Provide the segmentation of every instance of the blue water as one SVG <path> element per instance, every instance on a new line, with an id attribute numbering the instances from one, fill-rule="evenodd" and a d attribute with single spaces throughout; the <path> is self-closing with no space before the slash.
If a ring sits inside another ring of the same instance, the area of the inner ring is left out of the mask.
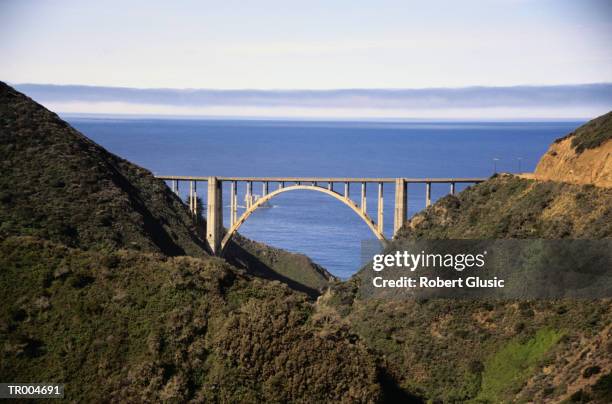
<path id="1" fill-rule="evenodd" d="M 512 172 L 533 170 L 550 143 L 578 126 L 582 122 L 554 122 L 522 123 L 512 122 L 478 123 L 309 122 L 287 121 L 122 119 L 66 117 L 71 124 L 108 150 L 148 169 L 156 174 L 210 176 L 311 176 L 334 177 L 486 177 L 492 174 L 496 157 L 498 172 Z M 273 208 L 257 210 L 239 230 L 250 238 L 292 251 L 306 254 L 337 276 L 345 278 L 353 274 L 360 265 L 361 240 L 372 240 L 373 236 L 366 224 L 345 205 L 326 195 L 309 191 L 295 191 L 282 194 L 272 200 Z M 409 216 L 425 206 L 424 185 L 410 185 L 408 190 Z M 387 185 L 384 195 L 385 216 L 384 220 L 385 234 L 391 236 L 393 220 L 393 186 Z M 376 217 L 376 188 L 374 184 L 368 191 L 368 209 L 370 216 Z M 448 184 L 433 184 L 432 198 L 439 198 L 448 192 Z M 351 193 L 355 200 L 359 199 L 360 188 L 354 185 Z M 202 183 L 197 193 L 205 199 L 206 190 Z M 223 213 L 228 227 L 229 210 L 228 206 Z M 261 194 L 260 184 L 256 184 L 253 192 Z M 224 201 L 228 201 L 229 189 L 226 185 Z M 184 194 L 188 188 L 185 183 L 181 190 Z"/>

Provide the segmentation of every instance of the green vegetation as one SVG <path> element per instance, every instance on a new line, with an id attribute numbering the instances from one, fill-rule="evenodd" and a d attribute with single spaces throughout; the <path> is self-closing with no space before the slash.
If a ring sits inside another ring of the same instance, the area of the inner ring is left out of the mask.
<path id="1" fill-rule="evenodd" d="M 322 303 L 331 306 L 377 356 L 383 358 L 388 374 L 405 390 L 438 402 L 462 402 L 481 399 L 493 402 L 527 401 L 538 402 L 562 395 L 566 385 L 573 382 L 587 368 L 610 360 L 612 350 L 602 343 L 590 359 L 581 359 L 568 368 L 566 364 L 574 353 L 587 348 L 583 344 L 604 332 L 612 320 L 612 304 L 609 300 L 553 301 L 486 301 L 433 299 L 408 301 L 363 300 L 357 299 L 360 280 L 358 276 L 349 282 L 335 286 Z M 590 238 L 612 238 L 612 190 L 598 187 L 534 181 L 503 175 L 469 188 L 456 196 L 445 197 L 407 222 L 399 234 L 399 239 Z M 543 374 L 540 353 L 544 355 L 551 372 Z M 530 357 L 522 364 L 518 363 L 520 358 Z M 561 339 L 559 330 L 567 330 Z"/>
<path id="2" fill-rule="evenodd" d="M 225 253 L 227 261 L 236 267 L 243 268 L 251 274 L 267 279 L 278 280 L 289 285 L 294 289 L 302 291 L 314 297 L 319 295 L 320 291 L 327 287 L 335 278 L 322 267 L 318 265 L 305 255 L 292 253 L 247 239 L 239 234 L 235 234 Z"/>
<path id="3" fill-rule="evenodd" d="M 448 195 L 429 208 L 417 214 L 401 229 L 398 237 L 405 239 L 482 239 L 535 238 L 553 239 L 570 238 L 598 239 L 612 237 L 612 189 L 590 186 L 528 180 L 504 174 L 469 188 L 455 196 Z"/>
<path id="4" fill-rule="evenodd" d="M 291 265 L 292 254 L 261 246 L 255 251 L 229 257 L 237 266 L 207 254 L 202 239 L 203 220 L 194 221 L 181 201 L 147 171 L 105 151 L 38 104 L 0 82 L 0 166 L 4 172 L 0 182 L 0 381 L 53 381 L 65 383 L 67 399 L 77 402 L 118 401 L 122 402 L 193 401 L 227 402 L 377 400 L 381 395 L 377 368 L 371 355 L 342 328 L 329 328 L 310 319 L 314 308 L 311 298 L 280 283 L 254 278 L 253 273 L 285 281 L 296 289 L 317 290 L 327 273 L 307 260 Z M 313 271 L 310 278 L 303 274 L 301 281 L 314 281 L 310 287 L 277 273 L 275 256 L 282 256 L 281 271 Z M 231 247 L 242 248 L 238 242 Z"/>
<path id="5" fill-rule="evenodd" d="M 159 254 L 122 250 L 109 254 L 72 248 L 31 237 L 10 237 L 0 242 L 0 344 L 3 348 L 0 363 L 0 380 L 66 382 L 67 399 L 78 402 L 187 400 L 239 402 L 248 401 L 298 401 L 307 398 L 314 401 L 343 400 L 376 400 L 380 392 L 374 360 L 363 348 L 351 341 L 346 331 L 337 330 L 332 334 L 321 333 L 321 326 L 311 321 L 312 305 L 305 295 L 293 291 L 281 283 L 254 279 L 216 258 L 166 257 Z"/>
<path id="6" fill-rule="evenodd" d="M 535 370 L 535 366 L 542 360 L 544 356 L 561 337 L 563 333 L 550 329 L 540 329 L 534 337 L 524 342 L 517 340 L 509 342 L 485 362 L 481 389 L 477 400 L 496 402 L 509 401 L 514 392 L 518 391 Z"/>
<path id="7" fill-rule="evenodd" d="M 550 354 L 557 355 L 553 361 L 560 368 L 566 359 L 581 349 L 578 341 L 603 332 L 612 319 L 612 305 L 610 301 L 584 300 L 578 304 L 571 300 L 547 301 L 543 300 L 525 301 L 480 301 L 456 299 L 406 300 L 354 300 L 349 289 L 342 284 L 323 298 L 319 305 L 331 307 L 350 328 L 378 358 L 384 358 L 384 366 L 389 375 L 404 391 L 441 402 L 463 402 L 476 399 L 491 381 L 491 358 L 507 358 L 507 346 L 523 347 L 516 350 L 516 354 L 535 354 L 553 334 L 557 340 Z M 533 399 L 553 383 L 550 376 L 545 377 L 540 376 L 527 390 L 514 394 Z M 531 367 L 514 380 L 516 390 L 521 390 L 531 373 L 540 374 L 540 358 L 536 356 Z M 603 345 L 600 360 L 605 361 L 608 354 Z M 560 380 L 570 380 L 576 373 L 569 373 Z M 564 330 L 564 337 L 559 339 L 560 330 Z M 509 402 L 505 398 L 495 402 Z M 582 367 L 574 371 L 582 373 Z"/>

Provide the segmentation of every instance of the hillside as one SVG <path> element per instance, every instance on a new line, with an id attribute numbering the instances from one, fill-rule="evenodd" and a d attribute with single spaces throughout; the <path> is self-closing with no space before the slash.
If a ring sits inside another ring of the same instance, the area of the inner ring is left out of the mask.
<path id="1" fill-rule="evenodd" d="M 345 324 L 379 357 L 383 358 L 388 375 L 404 390 L 436 402 L 544 402 L 610 403 L 612 399 L 612 300 L 499 300 L 487 301 L 460 299 L 403 300 L 363 299 L 358 298 L 361 283 L 367 278 L 362 271 L 348 282 L 338 285 L 320 299 L 318 303 L 333 315 L 338 323 Z M 398 234 L 398 240 L 429 239 L 505 239 L 509 238 L 592 239 L 612 238 L 612 188 L 548 181 L 528 180 L 509 175 L 498 175 L 485 182 L 472 186 L 455 196 L 446 196 L 408 220 Z M 583 139 L 587 148 L 596 145 Z"/>
<path id="2" fill-rule="evenodd" d="M 352 288 L 345 285 L 322 298 L 343 315 L 343 319 L 375 353 L 385 357 L 388 371 L 405 390 L 448 403 L 476 399 L 485 402 L 557 402 L 574 394 L 595 397 L 599 394 L 589 391 L 603 377 L 602 386 L 612 372 L 612 346 L 610 342 L 612 317 L 612 301 L 541 300 L 523 301 L 506 300 L 482 301 L 461 299 L 414 301 L 359 300 L 355 298 L 361 280 L 359 276 L 352 280 Z M 400 239 L 480 239 L 535 238 L 555 239 L 570 238 L 612 238 L 612 190 L 593 186 L 528 180 L 502 175 L 469 188 L 455 196 L 447 196 L 409 220 L 398 235 Z M 609 384 L 600 394 L 612 394 L 612 389 Z"/>
<path id="3" fill-rule="evenodd" d="M 57 116 L 4 84 L 0 84 L 0 149 L 3 173 L 0 191 L 0 381 L 52 381 L 66 383 L 67 399 L 77 402 L 237 401 L 375 401 L 383 394 L 377 362 L 345 327 L 330 326 L 318 315 L 311 299 L 280 282 L 255 278 L 252 274 L 279 279 L 298 289 L 316 290 L 327 273 L 304 258 L 292 266 L 291 254 L 240 238 L 237 245 L 249 256 L 230 256 L 240 267 L 207 255 L 193 220 L 179 199 L 149 172 L 111 154 L 70 127 Z M 314 271 L 295 280 L 281 274 L 301 269 Z"/>
<path id="4" fill-rule="evenodd" d="M 528 180 L 509 175 L 499 175 L 489 180 L 471 187 L 455 196 L 449 195 L 441 199 L 429 208 L 418 213 L 407 222 L 398 233 L 398 238 L 405 239 L 423 238 L 432 239 L 482 239 L 537 238 L 553 239 L 568 238 L 590 238 L 599 239 L 612 237 L 612 189 L 585 185 L 578 185 L 559 182 Z"/>
<path id="5" fill-rule="evenodd" d="M 587 123 L 566 136 L 555 141 L 539 162 L 535 171 L 535 178 L 542 180 L 550 180 L 581 184 L 591 184 L 604 187 L 612 187 L 612 111 Z"/>
<path id="6" fill-rule="evenodd" d="M 195 400 L 199 402 L 308 401 L 374 401 L 381 394 L 375 361 L 344 327 L 330 328 L 317 319 L 313 306 L 304 295 L 293 291 L 281 283 L 251 278 L 218 258 L 165 257 L 159 254 L 125 250 L 106 253 L 77 249 L 32 237 L 9 237 L 0 242 L 0 343 L 3 348 L 0 363 L 0 380 L 66 382 L 67 399 L 77 402 L 126 401 L 147 402 Z"/>
<path id="7" fill-rule="evenodd" d="M 110 250 L 122 247 L 162 253 L 171 256 L 188 254 L 194 256 L 205 256 L 204 245 L 195 232 L 191 219 L 178 198 L 160 181 L 153 178 L 149 172 L 108 152 L 82 135 L 54 114 L 3 83 L 0 84 L 0 168 L 4 174 L 0 177 L 0 235 L 31 235 L 83 249 Z"/>
<path id="8" fill-rule="evenodd" d="M 239 268 L 245 269 L 248 273 L 262 278 L 281 281 L 292 288 L 306 293 L 314 297 L 319 295 L 321 290 L 329 286 L 330 282 L 334 282 L 337 279 L 324 268 L 315 263 L 306 255 L 293 253 L 251 240 L 237 233 L 233 236 L 224 256 L 229 263 Z"/>
<path id="9" fill-rule="evenodd" d="M 78 248 L 111 251 L 117 248 L 127 248 L 150 252 L 159 252 L 169 256 L 186 255 L 197 257 L 208 255 L 200 235 L 205 227 L 205 221 L 201 220 L 196 224 L 177 196 L 160 180 L 154 178 L 150 172 L 110 153 L 74 129 L 56 115 L 0 81 L 0 167 L 4 173 L 0 180 L 0 236 L 19 235 L 32 235 Z M 332 279 L 331 275 L 305 257 L 260 244 L 254 249 L 253 243 L 244 238 L 238 238 L 242 245 L 233 244 L 228 257 L 236 265 L 256 275 L 285 281 L 295 288 L 314 295 Z M 275 261 L 269 257 L 282 257 Z"/>

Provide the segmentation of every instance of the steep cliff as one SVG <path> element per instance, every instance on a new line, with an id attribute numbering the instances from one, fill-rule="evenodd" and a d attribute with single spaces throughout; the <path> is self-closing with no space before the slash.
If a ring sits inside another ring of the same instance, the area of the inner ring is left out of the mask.
<path id="1" fill-rule="evenodd" d="M 612 187 L 612 111 L 587 123 L 566 136 L 555 141 L 539 162 L 535 171 L 535 178 L 541 180 L 549 180 L 580 184 L 591 184 L 603 187 Z"/>

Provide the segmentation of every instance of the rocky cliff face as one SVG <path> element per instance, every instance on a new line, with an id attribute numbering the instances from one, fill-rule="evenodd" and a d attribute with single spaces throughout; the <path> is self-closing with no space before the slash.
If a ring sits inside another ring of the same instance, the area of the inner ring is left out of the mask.
<path id="1" fill-rule="evenodd" d="M 612 187 L 612 111 L 589 122 L 568 135 L 554 142 L 546 153 L 541 159 L 535 171 L 535 178 L 539 180 L 547 180 L 581 184 L 591 184 L 603 187 Z"/>

